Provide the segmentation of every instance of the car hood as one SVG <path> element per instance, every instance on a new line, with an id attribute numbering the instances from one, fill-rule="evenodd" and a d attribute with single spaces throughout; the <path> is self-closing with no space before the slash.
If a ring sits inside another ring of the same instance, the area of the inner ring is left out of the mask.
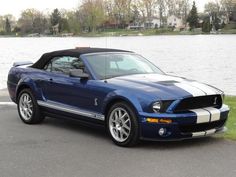
<path id="1" fill-rule="evenodd" d="M 157 98 L 159 98 L 165 100 L 170 100 L 179 98 L 194 97 L 209 95 L 223 94 L 221 93 L 223 92 L 211 86 L 192 80 L 185 79 L 185 78 L 167 75 L 161 74 L 138 74 L 136 75 L 123 76 L 109 79 L 108 78 L 107 82 L 116 86 L 126 88 L 129 90 L 134 91 L 138 91 L 136 92 L 132 92 L 134 93 L 146 95 L 151 95 Z"/>

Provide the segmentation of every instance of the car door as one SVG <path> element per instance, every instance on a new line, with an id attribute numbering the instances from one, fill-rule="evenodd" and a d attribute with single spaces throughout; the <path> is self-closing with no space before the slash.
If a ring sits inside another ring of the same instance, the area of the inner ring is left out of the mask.
<path id="1" fill-rule="evenodd" d="M 47 73 L 42 86 L 43 95 L 48 102 L 65 107 L 75 107 L 81 109 L 90 110 L 94 102 L 91 98 L 91 91 L 89 87 L 90 80 L 85 80 L 78 78 L 70 77 L 69 73 L 71 69 L 81 69 L 85 71 L 85 68 L 82 61 L 78 58 L 69 56 L 59 56 L 53 58 L 44 68 Z"/>

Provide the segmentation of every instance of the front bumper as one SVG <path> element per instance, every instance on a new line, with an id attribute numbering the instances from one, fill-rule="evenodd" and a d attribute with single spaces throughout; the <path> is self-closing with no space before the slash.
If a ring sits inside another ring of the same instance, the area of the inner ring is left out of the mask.
<path id="1" fill-rule="evenodd" d="M 163 114 L 139 112 L 140 124 L 140 139 L 153 140 L 164 141 L 179 140 L 199 137 L 203 137 L 211 135 L 217 133 L 221 133 L 226 131 L 225 124 L 227 120 L 229 111 L 229 107 L 227 105 L 223 105 L 220 109 L 212 108 L 206 108 L 202 109 L 190 110 L 184 113 L 171 114 L 167 113 L 163 113 Z M 164 119 L 172 120 L 172 123 L 151 123 L 147 121 L 147 118 L 151 118 Z M 164 127 L 165 133 L 162 135 L 159 134 L 159 130 Z"/>

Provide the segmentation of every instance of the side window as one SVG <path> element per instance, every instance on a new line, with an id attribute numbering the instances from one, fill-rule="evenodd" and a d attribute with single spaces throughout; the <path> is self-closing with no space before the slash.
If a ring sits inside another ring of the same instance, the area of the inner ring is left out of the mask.
<path id="1" fill-rule="evenodd" d="M 85 67 L 83 63 L 79 58 L 67 56 L 64 56 L 60 57 L 54 57 L 46 66 L 45 64 L 44 70 L 51 72 L 57 73 L 61 73 L 64 74 L 69 75 L 70 70 L 73 69 L 79 69 L 83 70 L 83 72 L 85 71 Z"/>

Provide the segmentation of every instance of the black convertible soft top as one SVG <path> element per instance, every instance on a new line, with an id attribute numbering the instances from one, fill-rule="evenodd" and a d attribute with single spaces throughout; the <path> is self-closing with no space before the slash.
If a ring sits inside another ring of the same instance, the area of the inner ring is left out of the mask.
<path id="1" fill-rule="evenodd" d="M 108 52 L 131 52 L 129 51 L 115 49 L 101 48 L 100 48 L 80 47 L 82 48 L 79 48 L 71 49 L 56 51 L 52 52 L 43 54 L 40 59 L 31 66 L 33 68 L 41 69 L 53 58 L 59 56 L 63 56 L 80 57 L 80 55 L 85 54 L 93 53 Z"/>

